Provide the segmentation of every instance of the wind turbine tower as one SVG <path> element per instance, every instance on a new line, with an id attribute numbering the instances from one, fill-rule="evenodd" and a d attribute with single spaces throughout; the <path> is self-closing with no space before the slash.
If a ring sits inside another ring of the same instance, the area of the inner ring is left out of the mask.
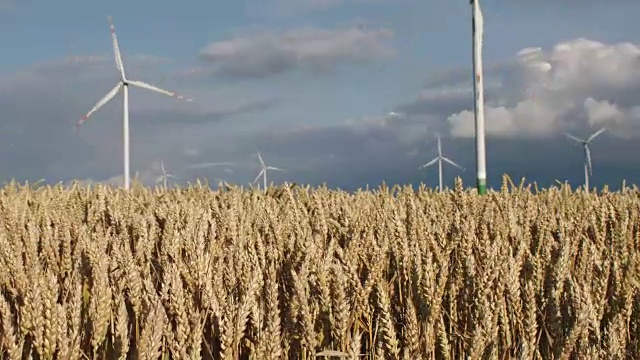
<path id="1" fill-rule="evenodd" d="M 281 171 L 285 171 L 284 170 L 276 167 L 270 166 L 266 166 L 261 156 L 260 151 L 259 153 L 258 151 L 257 156 L 261 165 L 261 170 L 260 172 L 254 180 L 254 184 L 260 177 L 261 176 L 263 176 L 263 190 L 265 190 L 266 192 L 267 186 L 267 170 Z"/>
<path id="2" fill-rule="evenodd" d="M 443 182 L 442 161 L 446 162 L 453 166 L 457 167 L 459 169 L 464 171 L 464 168 L 447 158 L 442 155 L 441 139 L 438 135 L 437 141 L 437 145 L 438 153 L 437 157 L 433 159 L 427 163 L 419 167 L 420 169 L 428 167 L 434 165 L 437 161 L 439 172 L 439 192 L 443 192 Z"/>
<path id="3" fill-rule="evenodd" d="M 131 80 L 127 79 L 118 43 L 114 26 L 111 18 L 109 15 L 108 20 L 110 27 L 114 51 L 116 66 L 120 75 L 120 79 L 116 86 L 95 105 L 76 125 L 76 129 L 97 111 L 112 99 L 122 88 L 123 94 L 123 137 L 124 175 L 124 188 L 129 191 L 130 185 L 129 126 L 129 99 L 128 95 L 129 85 L 143 89 L 152 91 L 179 99 L 186 99 L 182 96 L 174 92 L 162 89 L 152 85 L 139 81 Z M 194 99 L 186 98 L 190 102 Z"/>
<path id="4" fill-rule="evenodd" d="M 584 161 L 585 191 L 589 193 L 589 178 L 592 173 L 592 166 L 591 153 L 589 147 L 590 143 L 599 135 L 606 130 L 606 128 L 602 128 L 590 136 L 586 139 L 581 139 L 570 134 L 566 133 L 565 134 L 568 138 L 577 142 L 581 144 L 583 148 L 584 154 Z"/>
<path id="5" fill-rule="evenodd" d="M 482 54 L 484 25 L 479 0 L 469 0 L 472 7 L 473 56 L 474 94 L 475 131 L 476 143 L 477 189 L 479 195 L 486 195 L 486 185 L 487 181 L 486 168 L 485 141 L 484 101 L 483 75 Z"/>

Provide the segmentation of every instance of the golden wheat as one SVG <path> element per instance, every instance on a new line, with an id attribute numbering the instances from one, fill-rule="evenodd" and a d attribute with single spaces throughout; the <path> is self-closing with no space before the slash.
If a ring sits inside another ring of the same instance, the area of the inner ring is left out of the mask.
<path id="1" fill-rule="evenodd" d="M 454 191 L 438 194 L 424 188 L 396 187 L 351 193 L 287 185 L 262 191 L 227 188 L 216 192 L 202 186 L 162 191 L 137 185 L 129 192 L 104 186 L 64 188 L 60 186 L 31 188 L 13 183 L 0 190 L 0 351 L 5 359 L 133 359 L 311 359 L 322 352 L 352 359 L 543 359 L 640 358 L 640 193 L 636 188 L 618 192 L 585 193 L 564 187 L 541 190 L 514 184 L 504 176 L 502 190 L 480 197 L 457 181 Z"/>

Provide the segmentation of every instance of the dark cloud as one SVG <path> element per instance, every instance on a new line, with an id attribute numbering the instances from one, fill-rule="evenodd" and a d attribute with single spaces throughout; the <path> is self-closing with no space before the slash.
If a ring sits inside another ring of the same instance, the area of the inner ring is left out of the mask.
<path id="1" fill-rule="evenodd" d="M 395 52 L 385 41 L 393 37 L 393 32 L 387 29 L 372 30 L 356 28 L 335 29 L 302 28 L 279 33 L 265 32 L 244 36 L 236 36 L 232 39 L 208 44 L 200 53 L 200 58 L 214 67 L 213 73 L 218 75 L 245 78 L 263 78 L 299 69 L 317 72 L 326 72 L 346 63 L 364 63 L 376 58 L 392 56 Z"/>
<path id="2" fill-rule="evenodd" d="M 232 107 L 222 108 L 204 113 L 196 114 L 190 114 L 186 117 L 184 112 L 175 110 L 168 110 L 157 111 L 151 110 L 145 111 L 141 114 L 133 115 L 140 115 L 141 119 L 134 126 L 141 128 L 156 126 L 160 124 L 205 124 L 216 123 L 227 119 L 237 115 L 256 113 L 272 109 L 280 104 L 282 100 L 275 98 L 262 100 L 248 101 Z"/>
<path id="3" fill-rule="evenodd" d="M 515 179 L 526 178 L 543 186 L 553 185 L 556 180 L 568 180 L 577 186 L 583 183 L 583 160 L 580 146 L 561 135 L 567 131 L 584 138 L 604 125 L 610 129 L 595 140 L 592 146 L 594 169 L 592 184 L 618 186 L 624 179 L 637 184 L 640 180 L 640 160 L 636 155 L 640 149 L 637 143 L 640 127 L 640 48 L 630 43 L 607 44 L 586 39 L 577 39 L 558 44 L 549 51 L 536 48 L 525 49 L 511 59 L 488 65 L 485 72 L 487 88 L 487 157 L 490 186 L 499 187 L 502 173 L 508 173 Z M 452 69 L 426 80 L 424 89 L 417 100 L 399 106 L 394 110 L 403 116 L 374 116 L 348 121 L 345 125 L 321 128 L 303 128 L 284 132 L 280 129 L 268 134 L 261 133 L 245 142 L 280 161 L 275 165 L 295 169 L 286 178 L 293 181 L 316 184 L 326 182 L 333 186 L 352 189 L 368 184 L 375 185 L 384 180 L 390 183 L 416 183 L 423 179 L 433 186 L 437 178 L 437 170 L 418 171 L 416 167 L 434 157 L 435 148 L 434 133 L 444 134 L 446 154 L 467 169 L 461 174 L 467 184 L 472 185 L 475 180 L 475 157 L 473 107 L 469 70 Z M 449 183 L 454 175 L 459 174 L 456 169 L 446 168 L 445 173 Z M 235 174 L 238 182 L 250 176 Z"/>
<path id="4" fill-rule="evenodd" d="M 122 171 L 122 99 L 120 94 L 97 113 L 76 132 L 72 129 L 76 123 L 119 79 L 112 56 L 93 55 L 72 57 L 41 62 L 12 74 L 0 74 L 0 105 L 3 115 L 0 134 L 0 182 L 12 179 L 33 181 L 44 178 L 51 182 L 90 178 L 99 180 L 111 178 Z M 202 128 L 236 116 L 268 110 L 278 105 L 278 98 L 256 99 L 246 98 L 241 100 L 212 102 L 207 92 L 195 91 L 199 102 L 188 103 L 133 88 L 131 94 L 132 171 L 145 171 L 153 161 L 171 151 L 175 153 L 169 160 L 182 160 L 199 144 L 190 141 L 198 135 L 190 135 L 189 131 L 211 132 Z M 125 56 L 125 64 L 129 76 L 174 90 L 174 86 L 153 79 L 162 79 L 168 60 L 147 55 Z"/>
<path id="5" fill-rule="evenodd" d="M 418 167 L 436 156 L 436 143 L 434 137 L 426 135 L 404 142 L 402 134 L 410 124 L 396 122 L 388 125 L 384 131 L 361 132 L 350 126 L 332 127 L 285 134 L 273 134 L 251 139 L 251 143 L 270 159 L 272 165 L 290 169 L 287 174 L 274 174 L 271 178 L 277 182 L 286 181 L 318 185 L 324 183 L 332 187 L 353 190 L 367 185 L 376 186 L 384 181 L 388 184 L 416 184 L 423 182 L 431 186 L 437 186 L 437 166 L 420 171 Z M 509 174 L 516 183 L 524 176 L 527 182 L 536 181 L 541 188 L 554 185 L 556 180 L 569 182 L 575 186 L 583 184 L 583 154 L 580 146 L 560 135 L 541 139 L 532 138 L 516 139 L 488 136 L 487 141 L 487 163 L 489 186 L 499 189 L 502 174 Z M 625 178 L 628 184 L 640 184 L 640 160 L 635 155 L 640 149 L 634 140 L 616 138 L 603 134 L 591 146 L 593 158 L 594 173 L 591 179 L 591 185 L 601 187 L 606 183 L 612 188 L 617 188 Z M 472 187 L 475 182 L 475 143 L 473 139 L 459 138 L 443 138 L 443 150 L 445 155 L 464 167 L 465 172 L 444 164 L 444 178 L 447 186 L 452 186 L 454 177 L 461 176 L 465 184 Z M 228 176 L 230 180 L 245 183 L 251 180 L 253 172 L 245 171 Z"/>
<path id="6" fill-rule="evenodd" d="M 277 183 L 285 180 L 314 185 L 322 184 L 349 189 L 386 183 L 415 184 L 422 181 L 435 186 L 437 179 L 437 169 L 418 170 L 418 166 L 435 157 L 435 133 L 442 134 L 445 155 L 466 168 L 463 172 L 445 165 L 445 180 L 450 186 L 454 176 L 461 175 L 467 185 L 472 186 L 475 180 L 473 122 L 468 112 L 472 109 L 470 84 L 465 71 L 453 69 L 444 75 L 427 80 L 419 97 L 393 110 L 400 114 L 362 117 L 334 126 L 271 126 L 257 122 L 239 126 L 256 118 L 254 112 L 267 111 L 280 104 L 278 98 L 252 99 L 248 96 L 224 101 L 208 101 L 206 94 L 200 94 L 200 102 L 185 104 L 161 96 L 136 94 L 132 106 L 132 171 L 150 184 L 159 176 L 157 162 L 163 160 L 170 171 L 182 179 L 208 178 L 214 184 L 222 180 L 243 184 L 253 180 L 259 170 L 254 154 L 260 150 L 268 164 L 286 169 L 285 173 L 271 173 L 268 178 Z M 552 185 L 556 179 L 582 184 L 582 153 L 579 146 L 561 135 L 562 130 L 583 137 L 602 125 L 611 128 L 592 144 L 594 171 L 591 184 L 618 186 L 623 179 L 639 184 L 640 178 L 637 138 L 640 120 L 638 48 L 631 44 L 606 44 L 580 39 L 559 44 L 551 50 L 527 49 L 512 59 L 487 66 L 487 167 L 490 186 L 499 187 L 502 173 L 508 173 L 516 180 L 523 176 L 544 186 Z M 91 179 L 119 184 L 122 165 L 121 100 L 108 106 L 75 135 L 70 128 L 115 82 L 117 75 L 109 57 L 46 63 L 8 77 L 0 77 L 0 107 L 6 115 L 0 140 L 0 161 L 11 175 L 21 180 L 46 178 L 50 180 Z M 139 72 L 132 60 L 130 72 L 136 77 L 154 79 L 159 71 L 140 59 Z M 189 165 L 206 162 L 236 162 L 237 166 L 225 166 L 208 169 L 190 169 Z M 68 76 L 67 85 L 60 88 L 58 81 Z M 163 111 L 154 110 L 161 103 Z"/>

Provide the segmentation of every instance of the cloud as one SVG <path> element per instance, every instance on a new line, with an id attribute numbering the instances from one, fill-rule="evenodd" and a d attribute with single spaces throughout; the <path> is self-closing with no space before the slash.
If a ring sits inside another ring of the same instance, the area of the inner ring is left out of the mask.
<path id="1" fill-rule="evenodd" d="M 0 180 L 16 179 L 20 181 L 45 178 L 50 182 L 65 181 L 71 179 L 108 179 L 122 172 L 122 153 L 121 96 L 115 98 L 97 113 L 74 134 L 73 127 L 82 115 L 86 112 L 117 83 L 118 75 L 113 58 L 110 54 L 93 54 L 46 60 L 24 67 L 13 73 L 0 73 L 0 105 L 3 115 L 0 127 L 0 160 L 3 170 L 0 174 Z M 178 163 L 195 154 L 206 144 L 230 133 L 218 135 L 214 127 L 223 120 L 268 110 L 279 104 L 279 99 L 273 96 L 267 98 L 255 97 L 250 94 L 239 97 L 231 92 L 219 92 L 209 87 L 205 89 L 191 86 L 188 81 L 181 82 L 180 86 L 169 82 L 165 74 L 171 73 L 172 60 L 145 54 L 124 54 L 126 69 L 131 77 L 165 88 L 180 91 L 196 98 L 196 102 L 188 103 L 138 89 L 130 90 L 131 132 L 131 174 L 162 157 Z"/>
<path id="2" fill-rule="evenodd" d="M 582 184 L 582 149 L 561 135 L 566 131 L 582 137 L 605 125 L 610 129 L 592 144 L 595 185 L 601 186 L 606 183 L 616 188 L 624 178 L 637 184 L 640 180 L 637 139 L 640 122 L 640 77 L 637 46 L 629 43 L 608 44 L 585 39 L 576 39 L 560 43 L 550 49 L 525 48 L 510 59 L 486 64 L 487 127 L 488 133 L 487 156 L 490 185 L 499 188 L 501 174 L 507 173 L 517 180 L 523 176 L 544 186 L 554 185 L 556 180 L 568 180 L 575 186 Z M 470 81 L 470 69 L 454 68 L 440 72 L 425 80 L 423 89 L 415 100 L 396 107 L 392 113 L 351 118 L 338 126 L 314 126 L 306 124 L 287 129 L 280 128 L 253 134 L 239 141 L 239 148 L 258 148 L 278 166 L 289 169 L 288 174 L 278 174 L 278 180 L 317 184 L 326 182 L 331 186 L 353 189 L 369 184 L 375 185 L 384 180 L 388 183 L 416 183 L 423 180 L 434 186 L 438 178 L 435 170 L 418 171 L 418 166 L 435 156 L 435 134 L 442 133 L 445 155 L 467 169 L 464 173 L 452 168 L 445 168 L 445 181 L 451 185 L 453 176 L 461 175 L 470 186 L 474 182 L 473 97 Z M 238 173 L 232 178 L 243 182 L 252 174 Z"/>
<path id="3" fill-rule="evenodd" d="M 197 113 L 193 112 L 186 117 L 184 116 L 184 112 L 179 110 L 168 110 L 164 109 L 158 110 L 145 110 L 144 117 L 149 119 L 141 123 L 140 126 L 156 126 L 159 124 L 206 124 L 219 122 L 237 115 L 256 113 L 272 109 L 281 104 L 281 100 L 277 98 L 267 98 L 269 99 L 245 100 L 241 100 L 235 104 L 223 104 L 216 107 L 215 109 Z"/>
<path id="4" fill-rule="evenodd" d="M 586 127 L 608 126 L 613 135 L 621 137 L 637 137 L 640 133 L 640 46 L 627 42 L 611 44 L 582 38 L 563 42 L 546 51 L 541 48 L 525 48 L 513 58 L 487 66 L 485 70 L 486 128 L 488 136 L 507 137 L 548 137 L 563 131 L 582 131 Z M 414 101 L 402 105 L 397 108 L 411 116 L 429 116 L 438 120 L 434 126 L 448 127 L 452 135 L 460 137 L 470 137 L 474 135 L 473 99 L 470 69 L 451 69 L 427 80 L 422 94 Z"/>
<path id="5" fill-rule="evenodd" d="M 276 129 L 239 140 L 239 148 L 246 149 L 251 147 L 261 149 L 263 155 L 271 164 L 288 170 L 286 174 L 273 174 L 272 179 L 277 182 L 286 181 L 307 184 L 326 184 L 331 187 L 353 190 L 369 185 L 375 186 L 384 181 L 388 184 L 416 184 L 422 181 L 433 186 L 437 184 L 437 167 L 421 170 L 417 168 L 436 156 L 435 132 L 424 130 L 425 123 L 416 117 L 365 116 L 359 120 L 353 119 L 342 125 L 315 127 L 305 127 L 286 130 Z M 487 158 L 490 187 L 499 188 L 502 174 L 508 172 L 516 181 L 525 176 L 528 181 L 537 181 L 540 187 L 554 185 L 556 179 L 561 181 L 568 180 L 575 186 L 582 184 L 582 148 L 558 134 L 545 138 L 490 137 L 487 147 Z M 636 155 L 638 148 L 634 139 L 616 139 L 603 133 L 591 147 L 594 167 L 592 182 L 596 187 L 607 183 L 616 188 L 623 179 L 636 183 L 640 182 L 640 162 Z M 454 176 L 461 176 L 467 186 L 473 186 L 475 178 L 474 140 L 470 138 L 459 138 L 443 136 L 443 153 L 467 170 L 461 171 L 445 164 L 444 176 L 447 186 L 452 186 Z M 241 171 L 225 177 L 227 181 L 246 183 L 256 175 L 256 171 Z M 198 176 L 221 176 L 220 168 L 197 172 Z"/>
<path id="6" fill-rule="evenodd" d="M 295 70 L 306 70 L 316 72 L 324 72 L 332 70 L 343 64 L 361 64 L 377 58 L 386 58 L 395 54 L 394 49 L 385 42 L 394 36 L 390 29 L 377 29 L 373 30 L 356 28 L 331 29 L 309 28 L 290 30 L 279 34 L 271 32 L 262 32 L 250 35 L 239 35 L 229 40 L 211 43 L 201 50 L 200 58 L 214 67 L 214 73 L 225 76 L 249 78 L 263 78 Z"/>
<path id="7" fill-rule="evenodd" d="M 309 12 L 324 11 L 341 6 L 351 4 L 374 4 L 397 3 L 405 0 L 254 0 L 247 3 L 247 12 L 253 16 L 270 16 L 285 17 Z"/>
<path id="8" fill-rule="evenodd" d="M 450 69 L 424 80 L 424 87 L 415 99 L 392 109 L 395 114 L 356 116 L 334 126 L 312 124 L 304 117 L 292 127 L 290 119 L 281 120 L 285 125 L 272 124 L 281 118 L 285 97 L 280 92 L 255 93 L 255 87 L 270 89 L 271 83 L 224 86 L 224 90 L 183 79 L 180 84 L 165 84 L 157 80 L 173 66 L 173 62 L 132 55 L 124 58 L 132 77 L 195 96 L 195 103 L 184 103 L 142 91 L 132 91 L 131 127 L 132 131 L 131 169 L 150 185 L 158 175 L 153 163 L 163 159 L 171 172 L 188 182 L 209 177 L 213 186 L 221 180 L 247 185 L 257 174 L 254 155 L 259 149 L 269 164 L 286 169 L 287 173 L 274 173 L 268 177 L 275 182 L 290 181 L 355 189 L 367 184 L 437 182 L 437 171 L 433 169 L 422 171 L 417 168 L 435 155 L 435 133 L 442 133 L 445 155 L 467 169 L 463 172 L 445 167 L 445 180 L 450 186 L 453 176 L 461 175 L 469 186 L 474 182 L 474 141 L 464 133 L 466 125 L 473 127 L 473 120 L 446 121 L 473 109 L 469 68 Z M 637 141 L 640 97 L 633 45 L 597 43 L 583 39 L 563 43 L 548 50 L 534 48 L 526 49 L 513 57 L 486 66 L 488 139 L 487 152 L 489 182 L 498 187 L 501 173 L 507 172 L 517 179 L 522 175 L 548 186 L 556 179 L 569 179 L 573 184 L 582 182 L 581 148 L 560 135 L 560 129 L 584 137 L 593 128 L 605 125 L 612 128 L 593 143 L 594 184 L 618 184 L 623 178 L 640 183 Z M 32 180 L 44 178 L 51 182 L 66 181 L 72 178 L 97 180 L 120 185 L 122 169 L 121 100 L 111 103 L 75 135 L 71 129 L 76 120 L 118 80 L 111 54 L 79 56 L 41 62 L 14 74 L 0 74 L 0 106 L 3 110 L 3 122 L 0 126 L 0 163 L 5 170 L 0 175 Z M 188 165 L 205 162 L 236 162 L 248 165 L 191 170 Z M 294 69 L 310 65 L 295 64 Z"/>

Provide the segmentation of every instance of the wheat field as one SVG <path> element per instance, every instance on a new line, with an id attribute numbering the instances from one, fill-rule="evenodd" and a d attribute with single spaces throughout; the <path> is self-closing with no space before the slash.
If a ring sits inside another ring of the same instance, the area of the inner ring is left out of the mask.
<path id="1" fill-rule="evenodd" d="M 537 191 L 512 184 L 505 176 L 502 189 L 481 197 L 463 187 L 459 179 L 454 190 L 440 194 L 423 187 L 382 187 L 374 191 L 347 192 L 285 185 L 267 190 L 226 188 L 215 192 L 203 186 L 166 190 L 134 186 L 130 193 L 110 187 L 42 187 L 36 189 L 14 183 L 0 189 L 0 347 L 4 359 L 312 359 L 325 350 L 334 350 L 347 359 L 604 359 L 640 358 L 640 266 L 637 248 L 640 240 L 640 193 L 636 188 L 618 192 L 584 193 L 565 186 Z"/>

